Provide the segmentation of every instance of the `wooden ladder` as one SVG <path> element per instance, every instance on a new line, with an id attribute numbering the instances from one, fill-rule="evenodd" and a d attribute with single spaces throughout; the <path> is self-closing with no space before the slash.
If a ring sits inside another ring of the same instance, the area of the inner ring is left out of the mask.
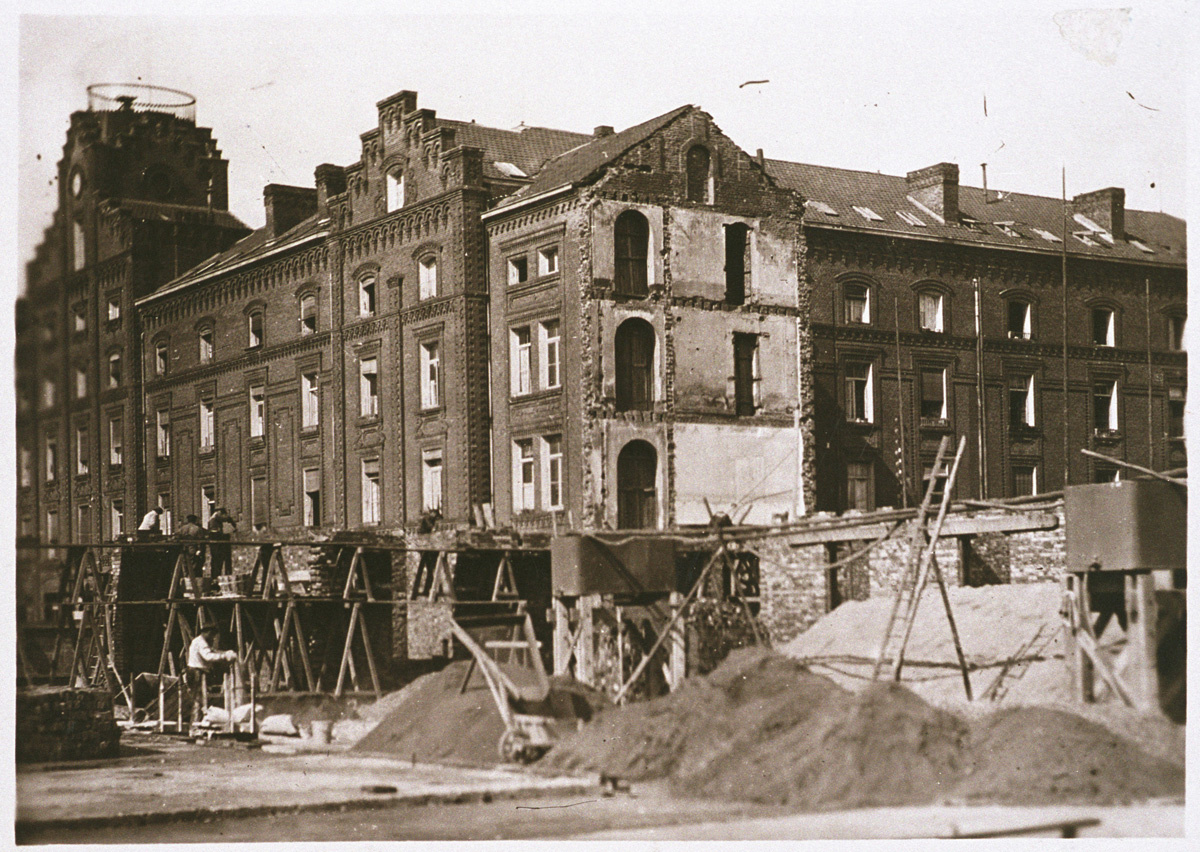
<path id="1" fill-rule="evenodd" d="M 967 666 L 959 638 L 944 580 L 936 559 L 935 550 L 948 509 L 960 462 L 966 446 L 966 437 L 961 437 L 952 461 L 947 459 L 951 438 L 947 435 L 942 438 L 924 496 L 912 528 L 907 564 L 891 608 L 871 678 L 878 680 L 886 661 L 891 660 L 891 679 L 899 682 L 903 665 L 904 653 L 910 638 L 920 600 L 932 572 L 937 583 L 946 613 L 968 700 L 973 697 Z M 936 520 L 930 533 L 929 527 L 929 513 L 936 499 Z M 903 618 L 897 618 L 903 610 Z"/>

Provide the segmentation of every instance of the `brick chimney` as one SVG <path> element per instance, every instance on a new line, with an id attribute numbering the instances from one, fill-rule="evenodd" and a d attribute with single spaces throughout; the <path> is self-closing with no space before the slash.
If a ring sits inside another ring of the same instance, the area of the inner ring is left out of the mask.
<path id="1" fill-rule="evenodd" d="M 271 238 L 276 238 L 317 212 L 318 193 L 316 189 L 290 186 L 278 184 L 268 184 L 263 191 L 267 232 Z"/>
<path id="2" fill-rule="evenodd" d="M 593 136 L 596 138 L 601 138 L 613 135 L 615 130 L 612 126 L 604 125 L 594 127 Z"/>
<path id="3" fill-rule="evenodd" d="M 344 168 L 331 164 L 326 163 L 317 166 L 315 170 L 315 180 L 318 211 L 323 214 L 328 214 L 328 201 L 330 197 L 342 194 L 346 191 L 346 178 Z"/>
<path id="4" fill-rule="evenodd" d="M 1124 240 L 1125 193 L 1123 188 L 1109 187 L 1102 189 L 1077 195 L 1072 200 L 1072 209 L 1074 213 L 1081 214 L 1107 230 L 1115 240 Z"/>
<path id="5" fill-rule="evenodd" d="M 941 163 L 907 174 L 908 194 L 927 208 L 943 218 L 946 224 L 957 224 L 959 215 L 958 195 L 959 183 L 959 170 L 957 165 L 952 163 Z"/>

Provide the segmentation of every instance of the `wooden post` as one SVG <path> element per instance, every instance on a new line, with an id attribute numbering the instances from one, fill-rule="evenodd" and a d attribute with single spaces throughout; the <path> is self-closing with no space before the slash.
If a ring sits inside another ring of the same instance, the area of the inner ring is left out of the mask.
<path id="1" fill-rule="evenodd" d="M 686 633 L 683 617 L 677 617 L 672 628 L 669 643 L 670 690 L 674 691 L 681 685 L 686 675 Z M 674 618 L 685 605 L 683 594 L 677 591 L 671 591 L 669 599 L 670 607 Z M 746 616 L 750 617 L 748 607 Z"/>
<path id="2" fill-rule="evenodd" d="M 572 644 L 572 637 L 568 607 L 561 597 L 556 596 L 552 597 L 552 609 L 554 622 L 553 639 L 553 674 L 558 675 L 564 675 L 569 673 Z"/>
<path id="3" fill-rule="evenodd" d="M 1144 571 L 1126 573 L 1124 579 L 1127 620 L 1128 652 L 1131 664 L 1126 677 L 1134 704 L 1143 712 L 1160 712 L 1157 664 L 1157 603 L 1152 572 Z"/>
<path id="4" fill-rule="evenodd" d="M 1069 616 L 1069 627 L 1067 634 L 1072 683 L 1072 691 L 1076 699 L 1084 703 L 1094 702 L 1094 666 L 1078 636 L 1083 630 L 1083 620 L 1091 618 L 1090 602 L 1087 589 L 1087 574 L 1077 573 L 1068 578 L 1069 587 L 1073 593 L 1073 604 Z"/>
<path id="5" fill-rule="evenodd" d="M 576 679 L 594 687 L 594 609 L 599 606 L 599 595 L 582 595 L 577 600 L 578 622 L 578 637 L 575 643 Z"/>

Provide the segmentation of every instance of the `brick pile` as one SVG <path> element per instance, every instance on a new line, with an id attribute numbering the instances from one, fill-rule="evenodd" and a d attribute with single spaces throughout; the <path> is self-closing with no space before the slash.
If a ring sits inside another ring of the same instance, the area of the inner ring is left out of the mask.
<path id="1" fill-rule="evenodd" d="M 16 761 L 21 762 L 39 762 L 117 757 L 119 748 L 119 729 L 114 718 L 111 694 L 107 690 L 39 687 L 18 692 L 16 704 Z"/>

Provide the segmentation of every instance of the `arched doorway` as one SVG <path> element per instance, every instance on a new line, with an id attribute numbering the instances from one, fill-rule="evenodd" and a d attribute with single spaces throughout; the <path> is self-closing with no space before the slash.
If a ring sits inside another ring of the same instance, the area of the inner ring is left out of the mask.
<path id="1" fill-rule="evenodd" d="M 641 440 L 634 440 L 625 445 L 618 456 L 617 468 L 618 514 L 618 529 L 648 529 L 657 527 L 657 493 L 656 489 L 657 453 L 653 445 Z"/>

